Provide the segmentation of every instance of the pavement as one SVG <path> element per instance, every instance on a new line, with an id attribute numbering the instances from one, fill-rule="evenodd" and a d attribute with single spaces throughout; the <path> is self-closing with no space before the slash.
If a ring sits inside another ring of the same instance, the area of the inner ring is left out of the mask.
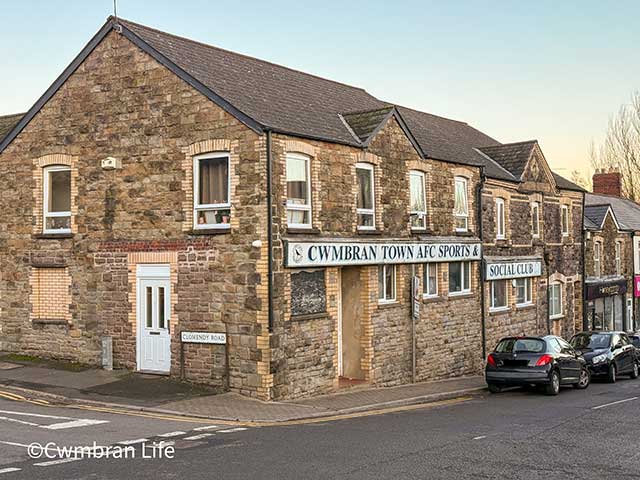
<path id="1" fill-rule="evenodd" d="M 339 478 L 348 480 L 405 479 L 466 479 L 493 478 L 554 480 L 567 478 L 604 479 L 639 478 L 640 452 L 637 433 L 640 428 L 640 380 L 621 379 L 615 384 L 595 382 L 586 390 L 563 388 L 559 396 L 549 397 L 532 390 L 515 389 L 495 395 L 487 393 L 420 405 L 408 405 L 380 411 L 355 412 L 332 418 L 328 417 L 243 427 L 225 425 L 211 420 L 112 409 L 77 404 L 60 406 L 22 398 L 0 398 L 0 480 L 70 480 L 134 478 L 143 480 L 206 479 L 216 478 L 239 479 L 253 478 L 286 480 Z M 73 447 L 89 447 L 94 454 L 70 455 Z M 100 456 L 98 447 L 110 447 L 111 454 Z M 127 454 L 118 456 L 117 449 L 126 449 Z"/>
<path id="2" fill-rule="evenodd" d="M 213 389 L 178 381 L 167 377 L 139 374 L 121 371 L 110 371 L 94 369 L 78 369 L 68 370 L 47 364 L 36 364 L 26 361 L 5 361 L 0 361 L 0 385 L 20 394 L 37 395 L 58 403 L 78 403 L 126 408 L 135 410 L 248 423 L 262 423 L 285 422 L 313 418 L 317 418 L 440 401 L 461 396 L 476 395 L 486 389 L 483 377 L 471 377 L 385 388 L 368 388 L 360 386 L 333 394 L 285 402 L 265 402 L 232 393 L 221 393 Z"/>

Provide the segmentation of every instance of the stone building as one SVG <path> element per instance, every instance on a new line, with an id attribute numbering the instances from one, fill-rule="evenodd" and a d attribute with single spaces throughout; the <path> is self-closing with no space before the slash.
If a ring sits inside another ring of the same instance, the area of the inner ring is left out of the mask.
<path id="1" fill-rule="evenodd" d="M 464 123 L 384 102 L 360 89 L 182 38 L 111 17 L 28 113 L 6 121 L 8 131 L 0 143 L 0 170 L 5 186 L 0 198 L 0 350 L 100 364 L 103 345 L 111 343 L 115 367 L 177 376 L 264 399 L 293 398 L 329 392 L 358 382 L 382 386 L 480 373 L 487 339 L 514 331 L 505 315 L 488 318 L 488 330 L 483 323 L 481 235 L 493 256 L 545 257 L 550 282 L 562 282 L 564 322 L 554 320 L 553 328 L 566 332 L 576 314 L 577 274 L 565 264 L 581 265 L 570 253 L 581 234 L 580 192 L 538 160 L 539 171 L 516 179 L 489 151 L 502 152 L 502 144 Z M 509 192 L 507 229 L 515 235 L 508 246 L 490 247 L 482 225 L 492 206 L 481 206 L 489 193 Z M 517 199 L 540 198 L 540 229 L 545 247 L 534 245 L 514 224 L 524 218 Z M 560 234 L 561 205 L 569 207 L 569 239 Z M 544 281 L 538 280 L 535 289 L 536 312 L 543 311 Z M 545 320 L 522 320 L 514 310 L 514 318 L 543 330 Z"/>
<path id="2" fill-rule="evenodd" d="M 544 334 L 549 333 L 569 337 L 582 327 L 582 229 L 583 189 L 552 172 L 537 141 L 522 142 L 479 148 L 481 152 L 503 168 L 487 169 L 482 191 L 482 230 L 485 284 L 484 319 L 488 344 L 492 346 L 505 335 Z"/>
<path id="3" fill-rule="evenodd" d="M 618 172 L 597 171 L 593 177 L 593 193 L 585 196 L 585 217 L 584 221 L 585 235 L 584 255 L 585 271 L 585 305 L 584 330 L 601 330 L 636 331 L 640 329 L 639 315 L 640 307 L 638 300 L 640 293 L 639 271 L 640 239 L 640 205 L 621 197 L 621 178 Z"/>

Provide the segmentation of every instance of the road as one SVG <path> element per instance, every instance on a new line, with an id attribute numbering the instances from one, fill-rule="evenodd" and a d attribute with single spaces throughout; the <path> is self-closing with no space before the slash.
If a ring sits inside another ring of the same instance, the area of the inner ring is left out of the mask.
<path id="1" fill-rule="evenodd" d="M 145 417 L 0 400 L 0 480 L 24 479 L 216 479 L 311 479 L 344 478 L 350 479 L 415 478 L 443 479 L 482 478 L 537 479 L 592 478 L 605 479 L 640 478 L 640 381 L 620 380 L 617 384 L 595 383 L 584 392 L 566 388 L 555 398 L 524 390 L 515 390 L 436 407 L 430 406 L 367 416 L 353 416 L 338 420 L 243 428 L 195 420 Z M 44 444 L 91 446 L 95 440 L 100 445 L 127 446 L 135 451 L 135 458 L 82 459 L 59 464 L 60 459 L 29 459 L 26 447 L 32 442 Z M 172 442 L 173 458 L 141 458 L 142 449 L 160 441 Z"/>

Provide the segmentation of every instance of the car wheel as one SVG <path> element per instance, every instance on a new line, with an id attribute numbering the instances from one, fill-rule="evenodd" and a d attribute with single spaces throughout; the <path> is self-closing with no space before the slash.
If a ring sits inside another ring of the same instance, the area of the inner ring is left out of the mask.
<path id="1" fill-rule="evenodd" d="M 630 378 L 633 379 L 637 379 L 640 374 L 640 370 L 638 366 L 637 362 L 634 361 L 633 364 L 633 368 L 630 374 Z"/>
<path id="2" fill-rule="evenodd" d="M 615 363 L 611 363 L 608 370 L 607 379 L 609 383 L 615 383 L 617 379 L 617 369 L 615 365 Z"/>
<path id="3" fill-rule="evenodd" d="M 488 386 L 489 391 L 493 394 L 496 394 L 501 392 L 502 390 L 503 389 L 499 386 L 495 384 L 491 383 L 489 383 Z"/>
<path id="4" fill-rule="evenodd" d="M 553 370 L 551 374 L 549 383 L 546 385 L 545 392 L 548 395 L 558 395 L 560 388 L 560 376 L 557 370 Z"/>
<path id="5" fill-rule="evenodd" d="M 587 368 L 583 368 L 580 373 L 579 380 L 577 383 L 572 386 L 577 389 L 585 389 L 589 386 L 590 382 L 590 378 L 591 378 L 589 370 Z"/>

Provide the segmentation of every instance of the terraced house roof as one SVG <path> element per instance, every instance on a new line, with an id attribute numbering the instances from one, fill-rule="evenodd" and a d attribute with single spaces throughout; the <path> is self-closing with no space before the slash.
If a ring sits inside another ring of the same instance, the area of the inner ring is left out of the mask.
<path id="1" fill-rule="evenodd" d="M 19 113 L 17 114 L 13 114 L 0 116 L 0 141 L 16 126 L 19 121 L 25 114 L 23 113 Z"/>
<path id="2" fill-rule="evenodd" d="M 362 89 L 160 31 L 137 23 L 111 17 L 63 74 L 27 114 L 27 119 L 21 122 L 0 145 L 0 153 L 44 103 L 57 89 L 107 33 L 116 28 L 135 44 L 259 134 L 267 129 L 284 134 L 345 144 L 363 148 L 378 129 L 393 115 L 398 121 L 423 157 L 485 168 L 486 176 L 515 182 L 519 182 L 519 175 L 485 152 L 493 147 L 500 147 L 501 143 L 464 122 L 458 121 L 419 111 L 378 99 Z M 570 182 L 559 186 L 572 189 Z"/>

